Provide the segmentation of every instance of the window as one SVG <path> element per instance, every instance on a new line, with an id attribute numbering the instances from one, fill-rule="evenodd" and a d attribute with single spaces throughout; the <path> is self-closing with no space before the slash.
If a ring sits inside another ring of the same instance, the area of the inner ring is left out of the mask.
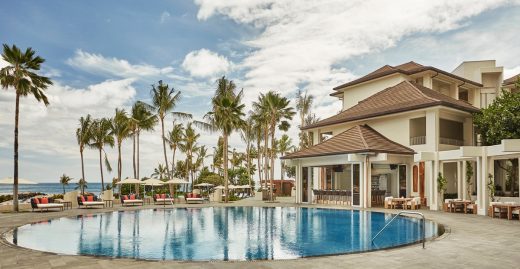
<path id="1" fill-rule="evenodd" d="M 519 188 L 518 165 L 518 159 L 509 159 L 505 160 L 494 160 L 494 174 L 495 192 L 495 196 L 506 197 L 519 197 Z"/>
<path id="2" fill-rule="evenodd" d="M 464 101 L 469 102 L 469 94 L 467 90 L 460 90 L 459 93 L 459 95 L 458 99 Z"/>
<path id="3" fill-rule="evenodd" d="M 410 139 L 410 145 L 419 145 L 426 144 L 426 117 L 420 117 L 422 118 L 418 118 L 410 119 L 409 125 Z"/>
<path id="4" fill-rule="evenodd" d="M 320 136 L 320 143 L 325 141 L 326 140 L 330 139 L 333 135 L 332 132 L 323 132 L 325 133 L 321 133 Z"/>

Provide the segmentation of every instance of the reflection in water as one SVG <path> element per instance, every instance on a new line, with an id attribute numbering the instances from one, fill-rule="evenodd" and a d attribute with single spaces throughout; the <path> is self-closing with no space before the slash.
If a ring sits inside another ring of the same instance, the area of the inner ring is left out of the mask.
<path id="1" fill-rule="evenodd" d="M 59 219 L 45 224 L 27 225 L 14 230 L 12 240 L 15 244 L 44 251 L 72 254 L 83 254 L 151 259 L 206 260 L 232 260 L 285 259 L 309 256 L 354 252 L 395 246 L 420 240 L 421 230 L 420 221 L 412 218 L 399 218 L 372 244 L 371 239 L 393 215 L 373 212 L 324 209 L 241 207 L 217 207 L 215 208 L 165 209 L 126 211 Z M 429 238 L 437 232 L 436 223 L 427 222 L 426 234 Z"/>

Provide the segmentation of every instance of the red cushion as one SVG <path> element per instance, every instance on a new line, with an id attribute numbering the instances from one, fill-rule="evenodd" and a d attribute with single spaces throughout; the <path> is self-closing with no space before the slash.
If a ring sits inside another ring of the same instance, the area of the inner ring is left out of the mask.
<path id="1" fill-rule="evenodd" d="M 40 202 L 38 198 L 33 198 L 33 200 L 35 204 L 39 204 Z"/>
<path id="2" fill-rule="evenodd" d="M 94 197 L 92 196 L 88 196 L 87 199 L 88 202 L 93 202 L 94 201 Z"/>
<path id="3" fill-rule="evenodd" d="M 124 195 L 123 198 L 123 200 L 128 200 L 128 196 L 126 195 Z"/>
<path id="4" fill-rule="evenodd" d="M 161 198 L 164 199 L 166 199 L 166 194 L 161 194 Z"/>
<path id="5" fill-rule="evenodd" d="M 41 197 L 41 203 L 44 204 L 48 204 L 48 198 L 47 197 L 43 197 L 42 199 Z"/>
<path id="6" fill-rule="evenodd" d="M 158 199 L 162 196 L 159 194 L 155 194 L 155 198 Z"/>
<path id="7" fill-rule="evenodd" d="M 195 194 L 195 198 L 201 198 L 201 195 L 199 194 Z"/>
<path id="8" fill-rule="evenodd" d="M 81 197 L 81 201 L 84 202 L 86 201 L 84 196 L 79 196 Z"/>
<path id="9" fill-rule="evenodd" d="M 136 198 L 134 194 L 130 195 L 130 200 L 135 200 Z"/>

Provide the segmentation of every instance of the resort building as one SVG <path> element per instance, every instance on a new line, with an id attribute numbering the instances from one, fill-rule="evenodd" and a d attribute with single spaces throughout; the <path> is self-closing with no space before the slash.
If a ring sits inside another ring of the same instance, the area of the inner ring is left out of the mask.
<path id="1" fill-rule="evenodd" d="M 342 110 L 335 115 L 303 128 L 312 139 L 312 146 L 284 157 L 285 161 L 296 167 L 296 203 L 315 203 L 319 200 L 331 203 L 343 203 L 364 208 L 383 205 L 386 197 L 417 197 L 416 202 L 437 211 L 445 201 L 438 191 L 437 176 L 440 172 L 447 180 L 446 197 L 474 200 L 480 214 L 485 215 L 490 202 L 490 195 L 488 187 L 489 176 L 494 177 L 496 188 L 495 197 L 503 201 L 519 199 L 518 160 L 520 156 L 520 140 L 504 140 L 499 145 L 481 146 L 473 125 L 472 113 L 488 106 L 503 90 L 516 91 L 514 84 L 516 77 L 503 79 L 503 67 L 497 66 L 494 60 L 462 62 L 452 73 L 433 67 L 410 62 L 395 66 L 386 65 L 360 78 L 335 87 L 330 95 L 342 102 Z"/>

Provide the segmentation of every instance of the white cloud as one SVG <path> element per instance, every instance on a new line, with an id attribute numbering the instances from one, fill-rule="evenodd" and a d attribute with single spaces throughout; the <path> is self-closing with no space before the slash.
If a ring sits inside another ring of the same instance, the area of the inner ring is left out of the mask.
<path id="1" fill-rule="evenodd" d="M 163 23 L 167 21 L 171 16 L 169 12 L 165 11 L 161 14 L 160 19 L 160 23 Z"/>
<path id="2" fill-rule="evenodd" d="M 167 76 L 171 77 L 175 76 L 173 67 L 167 67 L 161 68 L 146 64 L 131 64 L 126 60 L 113 57 L 106 57 L 100 54 L 91 53 L 78 49 L 72 58 L 67 59 L 66 63 L 76 68 L 90 73 L 109 77 L 128 78 L 137 78 L 154 77 Z"/>
<path id="3" fill-rule="evenodd" d="M 321 1 L 307 0 L 302 1 L 282 0 L 231 1 L 195 0 L 199 7 L 198 18 L 202 21 L 219 14 L 230 18 L 239 24 L 249 24 L 261 30 L 261 34 L 249 40 L 244 40 L 245 44 L 255 49 L 239 66 L 245 69 L 244 86 L 256 94 L 257 89 L 275 89 L 287 95 L 302 87 L 323 96 L 325 92 L 330 92 L 330 88 L 353 77 L 348 68 L 340 69 L 335 67 L 345 61 L 354 57 L 383 50 L 396 45 L 403 38 L 419 33 L 436 33 L 449 31 L 461 27 L 467 19 L 488 10 L 510 3 L 512 1 L 482 1 L 478 0 L 460 1 L 371 1 L 359 1 L 325 0 Z M 324 98 L 325 102 L 330 102 L 331 98 Z"/>
<path id="4" fill-rule="evenodd" d="M 512 68 L 505 68 L 504 71 L 504 79 L 507 79 L 520 74 L 520 65 Z"/>
<path id="5" fill-rule="evenodd" d="M 186 55 L 181 66 L 193 76 L 201 78 L 213 78 L 220 75 L 223 75 L 230 70 L 231 66 L 231 62 L 225 57 L 218 54 L 207 49 L 201 49 L 196 51 L 192 51 Z"/>

